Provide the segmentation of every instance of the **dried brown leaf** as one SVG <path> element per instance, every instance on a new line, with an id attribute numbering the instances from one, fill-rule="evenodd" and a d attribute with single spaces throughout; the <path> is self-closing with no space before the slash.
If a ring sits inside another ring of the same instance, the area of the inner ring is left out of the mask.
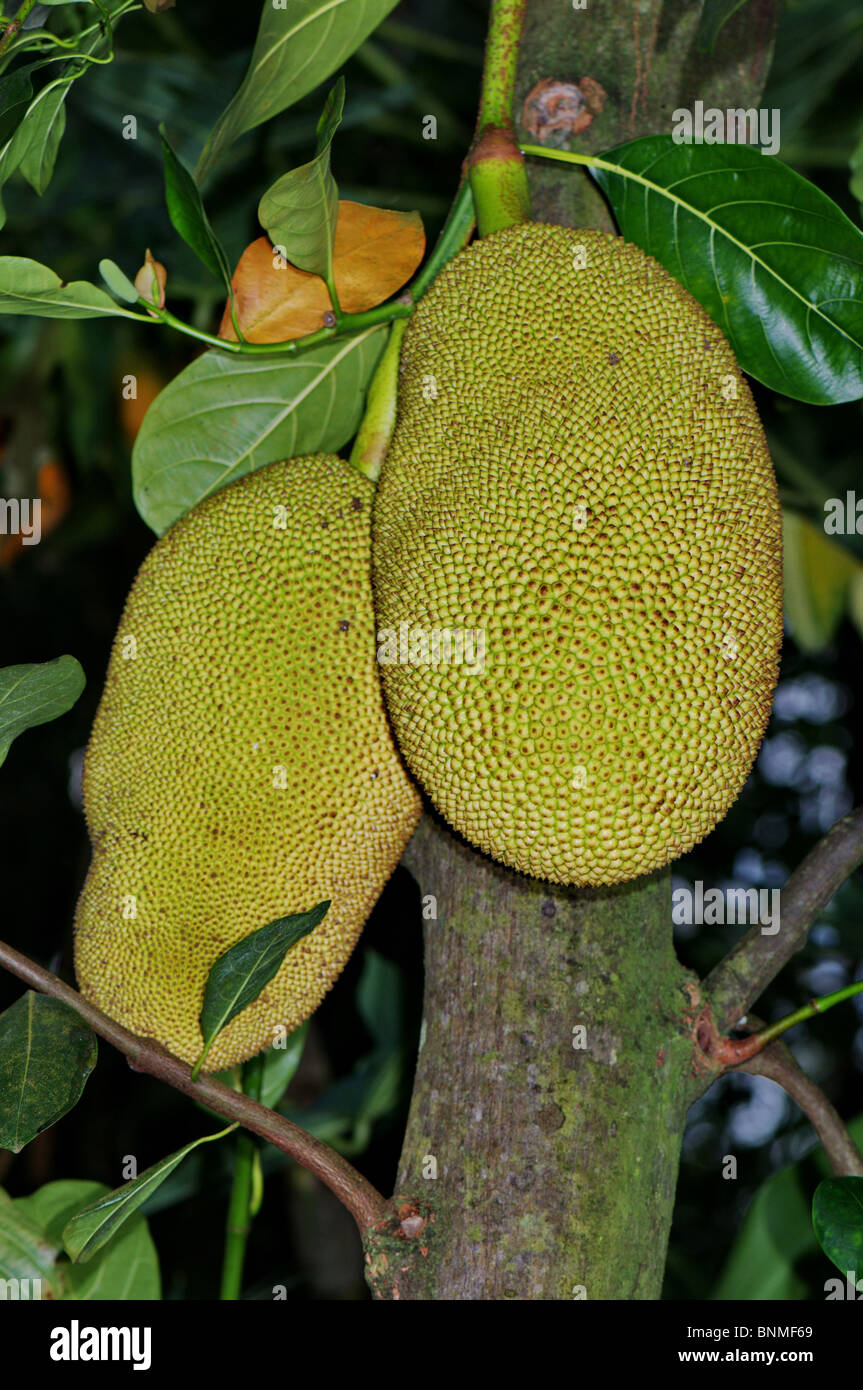
<path id="1" fill-rule="evenodd" d="M 396 293 L 419 265 L 425 250 L 424 230 L 418 213 L 379 209 L 347 201 L 341 201 L 334 245 L 334 278 L 341 311 L 355 314 L 374 307 Z M 333 309 L 326 286 L 321 277 L 298 270 L 279 256 L 266 237 L 259 238 L 244 251 L 232 279 L 237 320 L 244 335 L 250 342 L 276 342 L 305 335 L 322 327 L 325 314 Z M 227 303 L 218 334 L 224 338 L 236 339 Z"/>

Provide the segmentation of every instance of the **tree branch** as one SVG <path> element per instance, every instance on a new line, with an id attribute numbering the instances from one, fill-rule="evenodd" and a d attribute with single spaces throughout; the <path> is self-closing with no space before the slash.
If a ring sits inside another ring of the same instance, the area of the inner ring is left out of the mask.
<path id="1" fill-rule="evenodd" d="M 836 1176 L 863 1176 L 863 1158 L 840 1116 L 823 1092 L 802 1070 L 785 1044 L 774 1041 L 753 1057 L 732 1069 L 766 1077 L 782 1087 L 806 1114 L 816 1131 Z"/>
<path id="2" fill-rule="evenodd" d="M 137 1036 L 100 1011 L 68 985 L 7 944 L 0 941 L 0 964 L 33 988 L 62 1001 L 82 1017 L 92 1030 L 124 1054 L 134 1070 L 152 1075 L 272 1144 L 320 1179 L 352 1214 L 362 1234 L 393 1215 L 393 1207 L 371 1184 L 338 1153 L 278 1113 L 206 1075 L 193 1082 L 190 1067 L 153 1040 Z"/>
<path id="3" fill-rule="evenodd" d="M 841 885 L 863 861 L 863 810 L 862 806 L 838 821 L 816 845 L 792 874 L 781 891 L 781 915 L 779 932 L 771 936 L 763 934 L 760 926 L 753 926 L 705 980 L 705 990 L 710 1002 L 717 1029 L 723 1033 L 743 1017 L 795 952 L 805 944 L 810 927 Z"/>

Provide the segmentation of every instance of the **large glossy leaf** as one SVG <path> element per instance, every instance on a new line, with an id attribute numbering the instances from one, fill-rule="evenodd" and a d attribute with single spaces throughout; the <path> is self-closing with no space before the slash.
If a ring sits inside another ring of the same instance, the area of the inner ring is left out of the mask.
<path id="1" fill-rule="evenodd" d="M 337 70 L 394 7 L 398 0 L 292 0 L 282 8 L 265 3 L 250 64 L 241 86 L 217 122 L 200 157 L 195 176 L 200 184 L 225 148 L 243 132 L 275 116 L 319 85 Z"/>
<path id="2" fill-rule="evenodd" d="M 300 269 L 321 276 L 330 287 L 333 283 L 333 256 L 338 209 L 338 190 L 330 169 L 330 152 L 332 141 L 341 119 L 344 105 L 344 80 L 340 79 L 329 95 L 317 128 L 316 154 L 312 161 L 283 175 L 262 197 L 258 210 L 259 219 L 273 245 L 281 247 L 287 260 Z"/>
<path id="3" fill-rule="evenodd" d="M 843 1274 L 851 1274 L 854 1281 L 863 1280 L 863 1178 L 858 1177 L 829 1178 L 817 1186 L 813 1201 L 813 1222 L 816 1235 L 824 1252 Z"/>
<path id="4" fill-rule="evenodd" d="M 0 765 L 4 761 L 13 739 L 25 730 L 55 719 L 70 709 L 76 702 L 85 687 L 85 676 L 77 660 L 71 656 L 65 655 L 48 662 L 35 664 L 25 664 L 0 668 Z"/>
<path id="5" fill-rule="evenodd" d="M 745 145 L 676 144 L 670 135 L 649 136 L 609 150 L 592 173 L 608 197 L 623 235 L 659 260 L 701 303 L 727 337 L 742 369 L 774 390 L 808 403 L 825 404 L 855 399 L 863 395 L 863 234 L 824 193 L 777 160 Z"/>
<path id="6" fill-rule="evenodd" d="M 29 315 L 57 318 L 74 318 L 83 319 L 108 315 L 140 318 L 139 314 L 123 309 L 104 290 L 89 282 L 77 281 L 66 284 L 49 268 L 29 258 L 4 256 L 0 260 L 0 314 Z"/>
<path id="7" fill-rule="evenodd" d="M 96 1037 L 70 1007 L 55 999 L 29 991 L 0 1016 L 0 1147 L 17 1153 L 40 1132 L 54 1123 L 76 1104 L 97 1058 Z"/>
<path id="8" fill-rule="evenodd" d="M 216 350 L 208 351 L 177 376 L 153 403 L 137 436 L 133 454 L 133 482 L 136 505 L 144 520 L 159 534 L 185 512 L 221 487 L 268 463 L 317 451 L 335 452 L 354 435 L 362 412 L 365 391 L 386 342 L 386 328 L 376 327 L 291 356 L 231 356 Z"/>
<path id="9" fill-rule="evenodd" d="M 264 926 L 238 942 L 222 954 L 211 967 L 205 986 L 200 1025 L 204 1047 L 192 1075 L 199 1070 L 213 1041 L 226 1026 L 255 999 L 279 971 L 288 952 L 323 920 L 330 905 L 329 899 L 304 912 L 288 915 Z"/>
<path id="10" fill-rule="evenodd" d="M 220 1139 L 235 1130 L 237 1125 L 232 1125 L 216 1133 L 200 1137 L 146 1170 L 136 1178 L 98 1198 L 80 1210 L 67 1221 L 62 1236 L 66 1251 L 73 1260 L 81 1264 L 86 1263 L 114 1237 L 119 1230 L 191 1151 L 203 1144 Z"/>

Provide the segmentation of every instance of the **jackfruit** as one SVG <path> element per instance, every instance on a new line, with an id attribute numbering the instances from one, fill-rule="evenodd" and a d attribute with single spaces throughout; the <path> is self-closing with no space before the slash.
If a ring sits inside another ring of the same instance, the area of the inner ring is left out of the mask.
<path id="1" fill-rule="evenodd" d="M 290 1031 L 313 1011 L 340 971 L 419 818 L 420 800 L 394 746 L 384 710 L 376 661 L 370 574 L 371 483 L 338 457 L 318 455 L 270 465 L 221 490 L 182 518 L 159 540 L 139 570 L 121 619 L 84 765 L 84 806 L 94 854 L 76 913 L 75 966 L 82 993 L 109 1015 L 192 1064 L 203 1048 L 198 1022 L 206 977 L 216 958 L 237 941 L 278 917 L 332 900 L 322 923 L 292 948 L 275 979 L 216 1037 L 205 1070 L 228 1069 L 274 1041 L 278 1024 Z"/>
<path id="2" fill-rule="evenodd" d="M 777 676 L 782 624 L 780 506 L 766 443 L 749 390 L 720 331 L 685 289 L 640 249 L 606 233 L 525 223 L 486 237 L 457 255 L 422 299 L 405 334 L 394 439 L 379 482 L 373 524 L 373 577 L 384 690 L 396 738 L 410 768 L 449 823 L 476 847 L 517 870 L 561 884 L 607 886 L 649 872 L 688 850 L 716 825 L 740 791 L 762 738 Z"/>

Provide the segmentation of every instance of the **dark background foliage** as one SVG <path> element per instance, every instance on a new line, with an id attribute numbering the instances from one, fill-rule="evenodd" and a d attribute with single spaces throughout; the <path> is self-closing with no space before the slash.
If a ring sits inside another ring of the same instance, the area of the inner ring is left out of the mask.
<path id="1" fill-rule="evenodd" d="M 71 922 L 89 851 L 80 805 L 80 763 L 125 593 L 153 538 L 132 507 L 128 462 L 138 408 L 196 354 L 190 340 L 116 319 L 101 324 L 0 317 L 0 495 L 34 497 L 40 467 L 69 489 L 69 510 L 40 545 L 13 553 L 0 537 L 0 664 L 43 661 L 70 651 L 84 666 L 88 687 L 72 713 L 17 740 L 0 775 L 3 935 L 71 980 Z M 96 262 L 107 254 L 134 276 L 148 246 L 167 267 L 171 302 L 184 317 L 212 330 L 222 312 L 218 288 L 171 230 L 164 207 L 156 123 L 164 119 L 176 149 L 190 164 L 244 71 L 259 8 L 213 0 L 159 17 L 135 13 L 119 25 L 116 61 L 75 83 L 55 177 L 41 200 L 18 178 L 7 186 L 2 254 L 35 256 L 66 278 L 96 279 Z M 473 122 L 487 12 L 486 0 L 405 0 L 392 20 L 348 63 L 345 119 L 334 146 L 333 167 L 343 197 L 422 213 L 431 243 L 445 214 Z M 787 639 L 776 706 L 757 767 L 725 822 L 676 869 L 676 882 L 778 887 L 824 829 L 863 797 L 863 743 L 855 735 L 863 687 L 859 633 L 846 618 L 829 648 L 813 656 Z M 383 1192 L 393 1190 L 419 1024 L 423 973 L 417 888 L 400 869 L 379 903 L 354 958 L 315 1017 L 305 1057 L 288 1097 L 292 1112 L 345 1149 Z M 687 1130 L 666 1291 L 673 1298 L 707 1298 L 753 1195 L 768 1175 L 812 1146 L 812 1128 L 773 1084 L 735 1075 L 717 1084 L 692 1112 Z M 823 187 L 859 224 L 860 208 L 849 190 L 849 160 L 863 133 L 863 24 L 845 4 L 808 0 L 786 9 L 765 104 L 782 110 L 782 158 Z M 106 1046 L 78 1107 L 16 1157 L 0 1152 L 0 1181 L 17 1196 L 53 1179 L 79 1176 L 117 1185 L 126 1154 L 145 1166 L 201 1132 L 207 1120 L 176 1093 L 132 1071 Z M 358 1243 L 349 1217 L 311 1178 L 270 1152 L 265 1200 L 249 1246 L 246 1292 L 268 1299 L 280 1284 L 291 1298 L 364 1298 Z M 200 1150 L 161 1190 L 150 1213 L 168 1297 L 215 1297 L 227 1195 L 229 1147 L 221 1143 Z M 755 391 L 771 439 L 783 499 L 819 523 L 824 500 L 855 486 L 861 407 L 811 408 Z M 207 195 L 208 209 L 233 262 L 257 234 L 256 201 L 278 174 L 311 156 L 321 96 L 315 92 L 284 115 L 240 140 Z M 842 890 L 802 951 L 758 1006 L 768 1021 L 862 974 L 863 892 L 853 881 Z M 790 1035 L 796 1054 L 847 1118 L 863 1113 L 863 1007 L 858 999 Z M 695 927 L 677 933 L 684 963 L 704 973 L 733 943 L 735 927 Z M 805 1296 L 818 1297 L 830 1266 L 818 1255 L 801 1272 Z M 140 400 L 123 403 L 120 378 L 128 371 L 138 376 Z M 0 1008 L 21 993 L 17 982 L 0 974 Z M 122 118 L 131 112 L 138 120 L 138 141 L 119 139 Z M 438 117 L 438 140 L 421 139 L 422 115 Z M 719 1176 L 727 1153 L 739 1160 L 736 1182 Z"/>

